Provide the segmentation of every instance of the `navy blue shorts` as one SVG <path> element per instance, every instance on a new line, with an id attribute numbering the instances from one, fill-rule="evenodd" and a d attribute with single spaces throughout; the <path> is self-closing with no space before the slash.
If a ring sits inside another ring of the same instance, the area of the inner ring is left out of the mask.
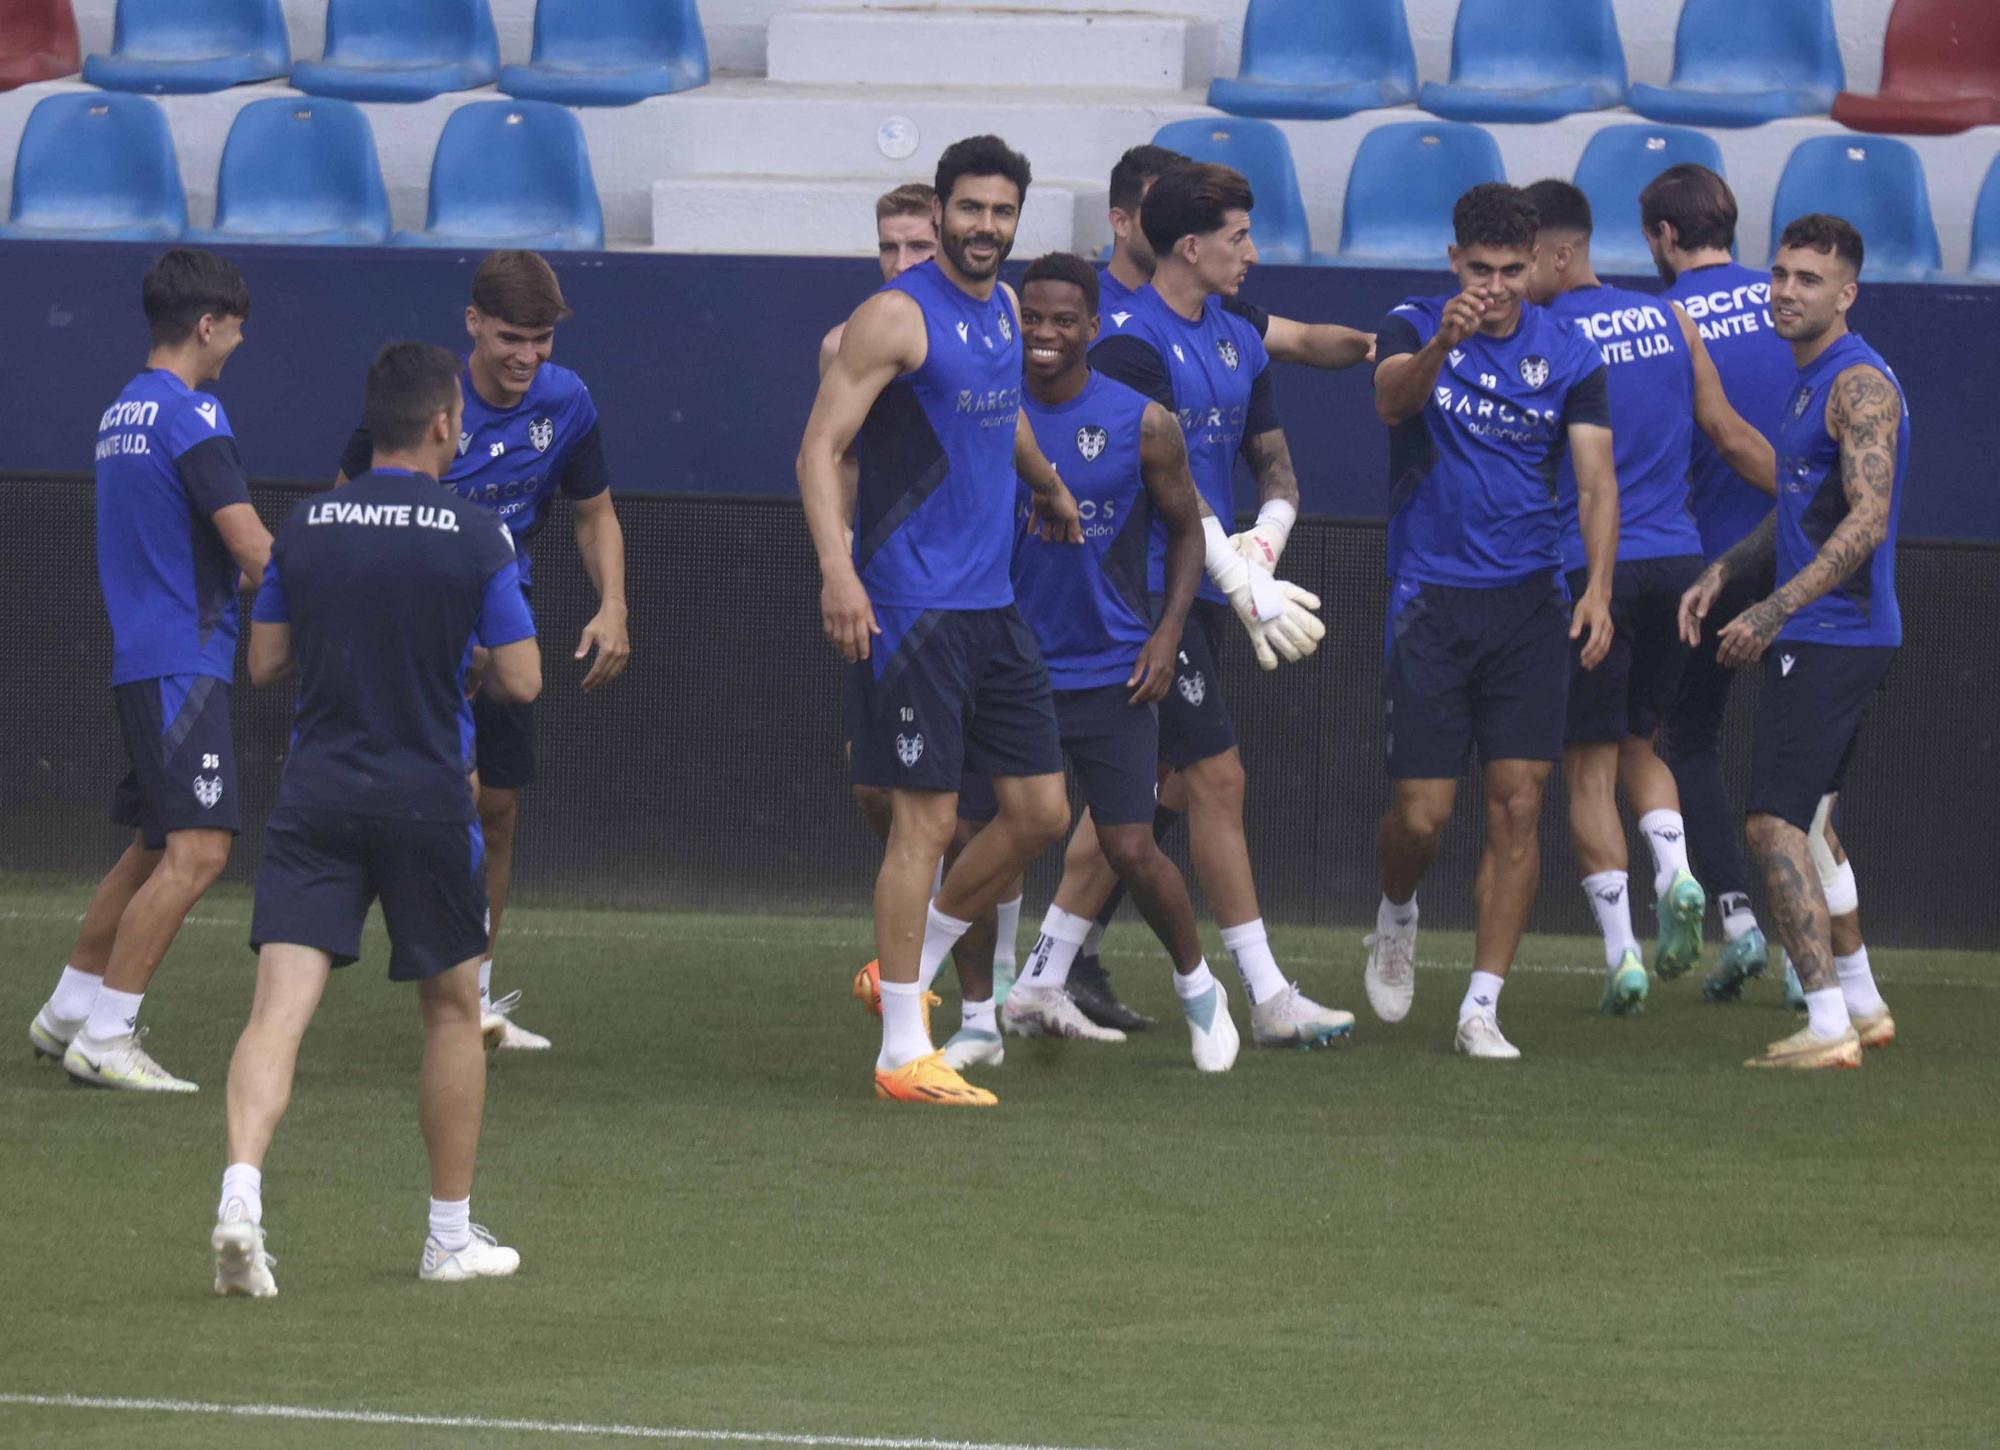
<path id="1" fill-rule="evenodd" d="M 536 778 L 536 732 L 533 702 L 506 701 L 490 697 L 482 690 L 472 701 L 475 736 L 475 759 L 481 785 L 501 789 L 517 789 L 533 784 Z"/>
<path id="2" fill-rule="evenodd" d="M 1882 687 L 1897 650 L 1893 647 L 1867 647 L 1791 642 L 1780 638 L 1768 647 L 1756 719 L 1748 813 L 1775 815 L 1803 831 L 1809 830 L 1822 796 L 1839 791 L 1866 713 Z"/>
<path id="3" fill-rule="evenodd" d="M 855 783 L 897 789 L 957 791 L 966 772 L 1018 778 L 1060 772 L 1061 754 L 1047 674 L 1037 641 L 1013 605 L 995 609 L 962 611 L 876 607 L 876 617 L 884 632 L 874 640 L 870 659 L 851 665 L 848 710 Z"/>
<path id="4" fill-rule="evenodd" d="M 1689 652 L 1679 637 L 1677 614 L 1680 598 L 1704 567 L 1699 555 L 1620 561 L 1615 567 L 1611 611 L 1614 633 L 1608 654 L 1593 670 L 1585 670 L 1579 661 L 1585 639 L 1572 641 L 1566 736 L 1569 743 L 1601 743 L 1653 737 L 1675 696 Z M 1585 571 L 1575 571 L 1567 579 L 1572 598 L 1582 592 L 1588 579 Z"/>
<path id="5" fill-rule="evenodd" d="M 266 821 L 263 855 L 256 872 L 251 945 L 288 944 L 326 951 L 339 968 L 358 960 L 363 926 L 372 902 L 380 899 L 391 945 L 388 976 L 397 981 L 421 981 L 484 954 L 488 939 L 484 840 L 478 822 L 413 821 L 280 806 Z"/>
<path id="6" fill-rule="evenodd" d="M 984 774 L 968 773 L 961 777 L 958 794 L 957 814 L 960 819 L 983 824 L 996 818 L 998 814 L 998 801 L 991 779 Z"/>
<path id="7" fill-rule="evenodd" d="M 163 849 L 167 834 L 182 830 L 217 829 L 236 834 L 241 830 L 228 682 L 210 675 L 179 675 L 130 682 L 112 687 L 131 768 L 115 790 L 111 818 L 116 824 L 138 830 L 147 849 Z"/>
<path id="8" fill-rule="evenodd" d="M 1236 626 L 1234 611 L 1213 601 L 1196 599 L 1190 609 L 1182 635 L 1174 684 L 1159 706 L 1160 761 L 1175 771 L 1226 752 L 1238 744 L 1224 694 L 1218 665 L 1221 637 Z M 1164 602 L 1162 596 L 1153 596 L 1153 608 L 1156 619 Z"/>
<path id="9" fill-rule="evenodd" d="M 1081 792 L 1094 820 L 1103 825 L 1152 824 L 1156 807 L 1161 714 L 1157 705 L 1130 705 L 1131 687 L 1118 684 L 1087 689 L 1055 691 L 1054 699 L 1063 750 L 1077 776 Z"/>
<path id="10" fill-rule="evenodd" d="M 1400 581 L 1391 587 L 1382 684 L 1388 774 L 1395 779 L 1459 778 L 1476 743 L 1482 763 L 1511 759 L 1555 761 L 1562 752 L 1570 655 L 1570 607 L 1560 575 L 1550 574 L 1503 587 L 1469 588 Z"/>

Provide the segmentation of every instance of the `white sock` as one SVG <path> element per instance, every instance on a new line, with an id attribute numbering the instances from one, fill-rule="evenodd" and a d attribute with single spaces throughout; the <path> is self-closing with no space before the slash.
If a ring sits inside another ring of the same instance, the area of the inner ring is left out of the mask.
<path id="1" fill-rule="evenodd" d="M 915 983 L 899 983 L 883 980 L 880 984 L 883 1031 L 882 1043 L 877 1062 L 878 1070 L 894 1070 L 930 1053 L 932 1046 L 924 1021 L 922 1001 L 924 989 Z"/>
<path id="2" fill-rule="evenodd" d="M 1879 1010 L 1884 1004 L 1872 974 L 1865 944 L 1852 955 L 1835 957 L 1834 961 L 1845 1004 L 1850 1015 L 1864 1015 Z"/>
<path id="3" fill-rule="evenodd" d="M 491 1002 L 490 983 L 493 971 L 493 959 L 488 957 L 481 961 L 478 971 L 479 983 L 480 1005 L 483 1012 L 490 1009 Z"/>
<path id="4" fill-rule="evenodd" d="M 1043 918 L 1038 938 L 1030 952 L 1020 981 L 1031 988 L 1064 989 L 1072 965 L 1092 925 L 1090 920 L 1052 904 Z"/>
<path id="5" fill-rule="evenodd" d="M 47 1010 L 50 1017 L 66 1021 L 75 1021 L 87 1018 L 102 985 L 102 977 L 82 972 L 70 965 L 65 965 L 55 989 L 47 1003 Z"/>
<path id="6" fill-rule="evenodd" d="M 102 986 L 90 1009 L 83 1031 L 93 1038 L 100 1041 L 127 1035 L 134 1031 L 144 994 L 122 992 Z"/>
<path id="7" fill-rule="evenodd" d="M 1747 893 L 1723 893 L 1718 899 L 1721 921 L 1726 941 L 1734 942 L 1757 928 L 1757 922 Z"/>
<path id="8" fill-rule="evenodd" d="M 998 1030 L 994 1000 L 990 997 L 982 1001 L 963 999 L 961 1005 L 961 1025 L 964 1030 L 980 1032 L 997 1036 Z"/>
<path id="9" fill-rule="evenodd" d="M 254 1223 L 261 1224 L 263 1208 L 261 1197 L 261 1169 L 246 1163 L 231 1163 L 225 1168 L 216 1218 L 221 1219 L 230 1201 L 234 1199 L 242 1202 L 249 1218 Z"/>
<path id="10" fill-rule="evenodd" d="M 1104 923 L 1092 920 L 1081 947 L 1080 955 L 1084 957 L 1094 957 L 1100 954 L 1101 944 L 1107 929 Z"/>
<path id="11" fill-rule="evenodd" d="M 1216 981 L 1204 957 L 1189 973 L 1173 973 L 1173 982 L 1178 997 L 1183 1001 L 1196 1001 L 1217 985 Z"/>
<path id="12" fill-rule="evenodd" d="M 1841 986 L 1805 991 L 1805 996 L 1809 1017 L 1809 1028 L 1817 1036 L 1824 1038 L 1838 1037 L 1848 1030 L 1850 1023 L 1849 1011 Z"/>
<path id="13" fill-rule="evenodd" d="M 1484 1016 L 1497 1022 L 1497 1004 L 1506 979 L 1495 974 L 1475 970 L 1471 975 L 1467 991 L 1459 1007 L 1458 1021 L 1463 1022 L 1474 1016 Z"/>
<path id="14" fill-rule="evenodd" d="M 1232 954 L 1252 1005 L 1282 994 L 1290 985 L 1281 972 L 1270 948 L 1264 922 L 1259 918 L 1221 931 L 1222 946 Z"/>
<path id="15" fill-rule="evenodd" d="M 448 1253 L 465 1248 L 471 1241 L 470 1224 L 470 1196 L 457 1201 L 429 1200 L 429 1235 L 438 1241 L 441 1248 Z"/>
<path id="16" fill-rule="evenodd" d="M 1616 969 L 1626 951 L 1638 949 L 1631 921 L 1627 873 L 1623 871 L 1603 871 L 1584 877 L 1582 884 L 1602 932 L 1607 967 Z"/>
<path id="17" fill-rule="evenodd" d="M 1018 928 L 1024 898 L 1018 895 L 1010 900 L 1001 902 L 996 909 L 998 930 L 993 961 L 995 966 L 1012 972 L 1016 967 Z"/>
<path id="18" fill-rule="evenodd" d="M 1638 826 L 1650 846 L 1655 864 L 1655 897 L 1664 896 L 1678 871 L 1689 869 L 1684 819 L 1679 812 L 1661 809 L 1648 812 L 1639 819 Z"/>
<path id="19" fill-rule="evenodd" d="M 929 989 L 956 941 L 969 929 L 971 923 L 940 912 L 933 901 L 928 908 L 926 929 L 921 948 L 917 986 L 920 991 Z"/>
<path id="20" fill-rule="evenodd" d="M 1408 902 L 1400 905 L 1393 903 L 1384 895 L 1378 906 L 1377 931 L 1382 932 L 1400 932 L 1415 927 L 1419 914 L 1414 894 Z"/>

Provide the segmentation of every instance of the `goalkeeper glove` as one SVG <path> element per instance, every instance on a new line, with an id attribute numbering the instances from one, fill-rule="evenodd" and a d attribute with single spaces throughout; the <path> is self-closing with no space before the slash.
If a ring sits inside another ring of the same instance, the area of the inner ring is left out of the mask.
<path id="1" fill-rule="evenodd" d="M 1248 561 L 1274 574 L 1297 515 L 1297 509 L 1287 501 L 1272 499 L 1261 506 L 1255 525 L 1250 529 L 1232 536 L 1228 540 L 1229 544 Z"/>
<path id="2" fill-rule="evenodd" d="M 1264 670 L 1274 670 L 1278 662 L 1270 644 L 1265 639 L 1252 591 L 1250 565 L 1231 546 L 1219 520 L 1211 515 L 1202 519 L 1206 546 L 1205 561 L 1207 573 L 1216 586 L 1227 598 L 1250 638 L 1258 664 Z"/>
<path id="3" fill-rule="evenodd" d="M 1317 596 L 1288 581 L 1275 579 L 1253 562 L 1248 566 L 1252 599 L 1266 645 L 1288 662 L 1297 662 L 1314 652 L 1327 632 L 1316 612 L 1322 603 Z"/>

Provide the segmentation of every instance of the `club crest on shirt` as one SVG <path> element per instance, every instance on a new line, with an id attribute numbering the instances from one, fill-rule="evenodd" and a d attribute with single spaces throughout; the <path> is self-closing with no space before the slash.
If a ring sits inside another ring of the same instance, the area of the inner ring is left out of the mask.
<path id="1" fill-rule="evenodd" d="M 1539 389 L 1545 385 L 1550 377 L 1551 365 L 1547 359 L 1536 355 L 1530 355 L 1520 360 L 1519 371 L 1523 382 L 1531 389 Z"/>
<path id="2" fill-rule="evenodd" d="M 553 442 L 554 432 L 553 420 L 546 416 L 539 416 L 531 422 L 528 430 L 530 441 L 538 452 L 546 452 Z"/>
<path id="3" fill-rule="evenodd" d="M 1011 323 L 1007 311 L 1003 308 L 998 316 L 998 327 L 1004 342 L 1011 342 L 1013 336 Z"/>
<path id="4" fill-rule="evenodd" d="M 899 733 L 894 741 L 898 758 L 903 766 L 907 769 L 915 766 L 922 756 L 924 748 L 924 739 L 921 733 L 907 737 Z"/>
<path id="5" fill-rule="evenodd" d="M 223 782 L 220 776 L 210 777 L 197 776 L 192 783 L 196 800 L 206 809 L 212 809 L 220 800 L 223 793 Z"/>
<path id="6" fill-rule="evenodd" d="M 1101 455 L 1107 445 L 1108 439 L 1107 429 L 1087 425 L 1078 428 L 1075 437 L 1079 452 L 1086 461 L 1094 461 Z"/>
<path id="7" fill-rule="evenodd" d="M 1216 344 L 1216 349 L 1221 359 L 1232 372 L 1239 369 L 1239 355 L 1234 343 L 1226 339 L 1217 339 Z"/>

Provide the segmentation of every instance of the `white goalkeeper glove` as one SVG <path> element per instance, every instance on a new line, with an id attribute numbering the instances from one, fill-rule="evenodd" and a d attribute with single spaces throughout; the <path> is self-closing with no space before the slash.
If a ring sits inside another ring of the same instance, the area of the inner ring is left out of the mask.
<path id="1" fill-rule="evenodd" d="M 1230 544 L 1219 521 L 1211 516 L 1202 519 L 1206 541 L 1206 567 L 1210 578 L 1227 597 L 1249 637 L 1259 666 L 1266 671 L 1276 669 L 1280 656 L 1294 663 L 1313 652 L 1326 631 L 1313 612 L 1321 605 L 1317 597 L 1249 563 Z"/>
<path id="2" fill-rule="evenodd" d="M 1260 566 L 1274 575 L 1290 532 L 1297 519 L 1297 509 L 1287 501 L 1272 499 L 1261 506 L 1255 525 L 1250 529 L 1229 537 L 1228 543 L 1251 564 Z"/>

